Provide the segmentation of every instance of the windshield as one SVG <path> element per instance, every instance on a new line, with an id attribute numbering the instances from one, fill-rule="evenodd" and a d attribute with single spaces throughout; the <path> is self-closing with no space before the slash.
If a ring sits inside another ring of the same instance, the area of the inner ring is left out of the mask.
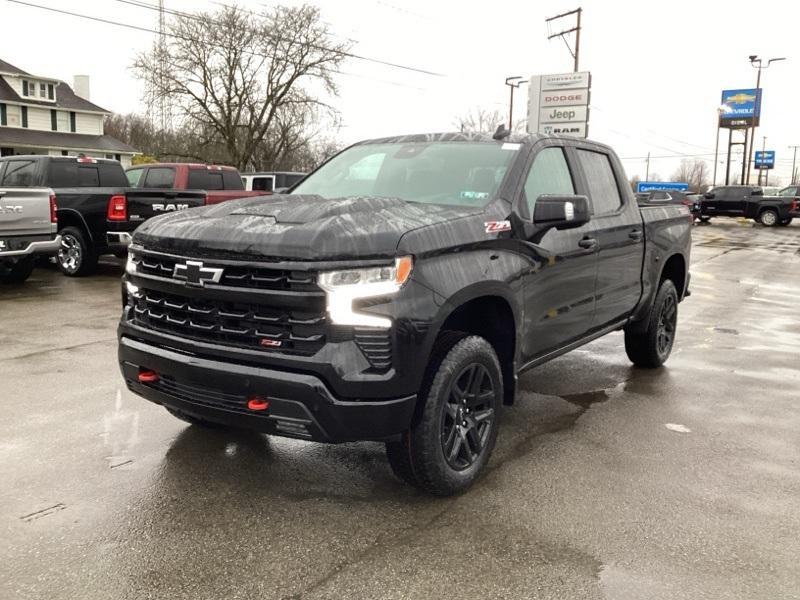
<path id="1" fill-rule="evenodd" d="M 467 206 L 484 206 L 493 198 L 506 171 L 521 144 L 481 142 L 415 142 L 409 143 L 367 144 L 351 147 L 335 157 L 309 176 L 293 190 L 292 194 L 316 194 L 328 199 L 359 196 L 394 197 L 413 202 Z"/>

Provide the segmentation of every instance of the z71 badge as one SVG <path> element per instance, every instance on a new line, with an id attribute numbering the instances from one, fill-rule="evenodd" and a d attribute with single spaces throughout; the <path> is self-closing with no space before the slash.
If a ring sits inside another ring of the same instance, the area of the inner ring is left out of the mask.
<path id="1" fill-rule="evenodd" d="M 501 221 L 489 221 L 484 223 L 486 233 L 495 233 L 507 231 L 511 231 L 511 226 L 510 221 L 506 220 Z"/>

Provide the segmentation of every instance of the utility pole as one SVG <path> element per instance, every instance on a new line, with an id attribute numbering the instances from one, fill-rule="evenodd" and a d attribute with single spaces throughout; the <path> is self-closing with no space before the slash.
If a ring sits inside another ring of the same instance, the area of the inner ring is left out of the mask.
<path id="1" fill-rule="evenodd" d="M 650 152 L 648 152 L 646 162 L 646 171 L 645 182 L 649 181 L 650 158 Z"/>
<path id="2" fill-rule="evenodd" d="M 582 28 L 581 23 L 582 8 L 578 8 L 567 12 L 545 19 L 548 29 L 548 40 L 552 39 L 556 37 L 561 37 L 574 60 L 574 72 L 579 72 L 580 34 Z M 551 26 L 554 21 L 574 15 L 576 16 L 575 26 L 556 33 L 552 33 Z M 565 36 L 575 32 L 575 47 L 574 52 Z"/>
<path id="3" fill-rule="evenodd" d="M 796 145 L 790 145 L 788 149 L 793 149 L 793 157 L 792 162 L 791 177 L 790 184 L 794 185 L 797 181 L 797 175 L 795 165 L 796 165 L 797 151 L 800 146 Z"/>
<path id="4" fill-rule="evenodd" d="M 509 115 L 509 132 L 513 132 L 513 108 L 514 90 L 529 81 L 523 79 L 521 76 L 513 76 L 505 78 L 505 85 L 509 86 L 510 90 Z"/>
<path id="5" fill-rule="evenodd" d="M 761 186 L 761 180 L 763 175 L 764 167 L 765 150 L 766 146 L 766 141 L 767 137 L 763 135 L 762 144 L 762 152 L 761 167 L 759 168 L 758 179 L 757 185 Z M 768 172 L 767 170 L 766 178 L 768 183 Z M 766 187 L 767 183 L 764 184 Z M 749 185 L 749 180 L 748 183 Z"/>
<path id="6" fill-rule="evenodd" d="M 754 125 L 749 128 L 749 146 L 748 143 L 748 130 L 745 130 L 745 149 L 747 160 L 746 182 L 745 185 L 749 185 L 752 159 L 752 148 L 754 140 L 756 126 Z M 749 59 L 752 67 L 758 69 L 756 85 L 757 94 L 761 89 L 760 85 L 762 69 L 766 69 L 774 62 L 786 60 L 786 57 L 769 58 L 765 67 L 762 64 L 762 59 L 755 55 L 750 55 Z M 759 176 L 759 184 L 760 182 L 760 174 Z M 744 178 L 744 170 L 743 175 Z"/>

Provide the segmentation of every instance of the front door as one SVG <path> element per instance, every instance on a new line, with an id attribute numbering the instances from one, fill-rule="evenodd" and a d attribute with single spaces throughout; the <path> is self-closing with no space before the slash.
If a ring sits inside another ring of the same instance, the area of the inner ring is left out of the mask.
<path id="1" fill-rule="evenodd" d="M 560 231 L 553 229 L 522 242 L 535 257 L 535 267 L 526 275 L 524 283 L 524 324 L 526 335 L 523 341 L 521 353 L 523 361 L 527 362 L 562 347 L 585 334 L 591 326 L 594 311 L 597 256 L 591 222 L 579 228 Z M 516 205 L 531 219 L 535 202 L 541 194 L 572 195 L 576 193 L 574 172 L 563 147 L 549 146 L 541 149 L 535 155 Z"/>
<path id="2" fill-rule="evenodd" d="M 577 149 L 576 154 L 587 186 L 586 193 L 590 200 L 593 211 L 592 222 L 598 249 L 598 260 L 594 328 L 599 328 L 618 321 L 631 313 L 640 299 L 642 291 L 641 276 L 644 251 L 644 229 L 640 211 L 631 195 L 620 191 L 626 183 L 615 176 L 621 169 L 615 170 L 611 156 L 604 152 L 592 149 Z"/>

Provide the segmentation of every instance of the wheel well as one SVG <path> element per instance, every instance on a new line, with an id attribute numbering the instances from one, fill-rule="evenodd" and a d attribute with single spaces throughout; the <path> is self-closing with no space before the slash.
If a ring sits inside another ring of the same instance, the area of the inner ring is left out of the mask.
<path id="1" fill-rule="evenodd" d="M 675 286 L 679 296 L 682 300 L 683 297 L 686 278 L 686 265 L 684 257 L 679 254 L 675 254 L 668 259 L 663 268 L 660 281 L 668 279 L 672 281 Z"/>
<path id="2" fill-rule="evenodd" d="M 483 337 L 492 345 L 498 357 L 503 377 L 504 392 L 504 404 L 512 404 L 515 393 L 514 361 L 516 346 L 516 326 L 513 312 L 507 300 L 499 296 L 484 296 L 469 301 L 456 308 L 447 318 L 439 331 L 458 331 Z"/>
<path id="3" fill-rule="evenodd" d="M 87 237 L 87 241 L 94 241 L 91 233 L 87 228 L 85 223 L 81 217 L 76 213 L 65 211 L 58 211 L 57 215 L 59 231 L 65 227 L 72 226 L 81 230 Z"/>
<path id="4" fill-rule="evenodd" d="M 771 206 L 761 207 L 757 215 L 760 218 L 765 212 L 770 211 L 774 212 L 776 215 L 776 217 L 780 218 L 779 212 L 777 208 Z"/>

